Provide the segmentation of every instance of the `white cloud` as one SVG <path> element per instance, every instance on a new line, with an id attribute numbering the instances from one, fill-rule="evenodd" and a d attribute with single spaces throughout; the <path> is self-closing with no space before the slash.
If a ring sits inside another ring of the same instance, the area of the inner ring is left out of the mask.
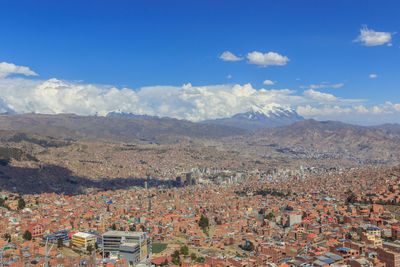
<path id="1" fill-rule="evenodd" d="M 390 102 L 385 102 L 387 103 L 373 106 L 369 108 L 362 105 L 352 105 L 348 106 L 334 105 L 327 105 L 313 106 L 308 104 L 306 105 L 298 106 L 296 112 L 306 118 L 312 118 L 320 120 L 339 120 L 354 123 L 360 123 L 366 125 L 373 125 L 385 123 L 400 123 L 400 104 L 394 104 Z"/>
<path id="2" fill-rule="evenodd" d="M 311 89 L 304 91 L 303 95 L 304 94 L 307 98 L 317 101 L 319 103 L 330 103 L 334 102 L 335 103 L 341 101 L 337 97 L 333 95 L 328 93 L 324 93 Z"/>
<path id="3" fill-rule="evenodd" d="M 232 77 L 232 75 L 230 74 L 229 75 L 228 74 L 226 78 L 228 79 L 231 79 Z"/>
<path id="4" fill-rule="evenodd" d="M 118 89 L 111 86 L 87 84 L 80 82 L 63 81 L 55 78 L 47 80 L 40 80 L 23 77 L 13 77 L 0 77 L 0 112 L 35 113 L 55 114 L 60 113 L 73 113 L 81 115 L 105 115 L 110 112 L 115 111 L 138 114 L 164 116 L 195 121 L 227 117 L 250 110 L 254 106 L 262 107 L 273 106 L 291 107 L 296 109 L 299 114 L 307 118 L 326 119 L 372 123 L 381 122 L 400 122 L 400 104 L 389 102 L 373 106 L 367 106 L 361 99 L 344 99 L 333 94 L 321 92 L 315 89 L 308 89 L 301 93 L 288 89 L 256 89 L 250 84 L 228 84 L 196 86 L 189 83 L 181 86 L 152 86 L 144 87 L 134 90 L 127 88 Z"/>
<path id="5" fill-rule="evenodd" d="M 5 62 L 1 62 L 0 65 L 0 78 L 3 78 L 8 76 L 12 74 L 22 74 L 28 76 L 37 76 L 38 74 L 31 70 L 27 67 L 23 66 L 18 66 L 14 64 Z"/>
<path id="6" fill-rule="evenodd" d="M 331 88 L 340 88 L 344 86 L 344 83 L 330 84 L 327 82 L 322 82 L 321 84 L 315 85 L 317 84 L 313 84 L 306 86 L 301 86 L 299 87 L 304 89 L 307 88 L 314 89 Z"/>
<path id="7" fill-rule="evenodd" d="M 244 59 L 240 57 L 238 57 L 229 51 L 225 51 L 219 58 L 223 60 L 224 61 L 239 61 Z"/>
<path id="8" fill-rule="evenodd" d="M 308 118 L 311 117 L 313 118 L 318 117 L 323 117 L 342 114 L 347 114 L 353 111 L 352 110 L 352 109 L 348 107 L 342 107 L 338 105 L 330 106 L 329 105 L 320 107 L 314 107 L 310 105 L 305 105 L 307 106 L 299 106 L 297 109 L 297 113 L 303 116 Z"/>
<path id="9" fill-rule="evenodd" d="M 278 65 L 276 66 L 281 66 L 285 65 L 290 61 L 288 57 L 287 56 L 283 56 L 277 53 L 273 52 L 263 53 L 256 51 L 247 54 L 248 63 L 251 64 L 255 64 L 264 67 Z"/>
<path id="10" fill-rule="evenodd" d="M 270 80 L 266 80 L 262 83 L 265 85 L 274 85 L 276 82 Z"/>
<path id="11" fill-rule="evenodd" d="M 359 113 L 369 113 L 369 111 L 364 105 L 360 105 L 358 106 L 354 106 L 354 109 Z"/>
<path id="12" fill-rule="evenodd" d="M 394 114 L 400 112 L 400 104 L 393 104 L 393 103 L 388 101 L 383 104 L 375 106 L 372 109 L 373 113 L 378 114 Z"/>
<path id="13" fill-rule="evenodd" d="M 368 26 L 363 26 L 360 30 L 360 35 L 353 41 L 357 42 L 361 42 L 363 45 L 368 46 L 375 46 L 382 45 L 386 43 L 390 44 L 392 38 L 392 34 L 389 32 L 377 32 L 371 29 L 371 30 L 366 27 Z"/>
<path id="14" fill-rule="evenodd" d="M 377 74 L 371 74 L 370 73 L 369 78 L 377 78 L 378 77 Z"/>

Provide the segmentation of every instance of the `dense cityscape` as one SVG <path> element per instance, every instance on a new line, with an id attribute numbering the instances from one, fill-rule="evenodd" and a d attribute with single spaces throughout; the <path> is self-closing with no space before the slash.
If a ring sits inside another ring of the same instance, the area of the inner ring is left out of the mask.
<path id="1" fill-rule="evenodd" d="M 400 38 L 400 0 L 253 0 L 184 1 L 178 0 L 0 0 L 0 267 L 369 267 L 400 267 Z"/>
<path id="2" fill-rule="evenodd" d="M 1 193 L 1 206 L 2 221 L 0 229 L 3 265 L 8 266 L 25 266 L 29 264 L 56 266 L 139 266 L 149 264 L 156 266 L 341 266 L 395 266 L 399 265 L 400 228 L 398 204 L 400 200 L 400 169 L 392 167 L 373 167 L 368 165 L 351 168 L 318 168 L 302 166 L 290 169 L 249 170 L 223 169 L 195 167 L 173 173 L 166 177 L 149 175 L 126 188 L 107 189 L 88 185 L 83 194 L 70 194 L 55 191 L 20 195 L 17 188 Z M 108 244 L 110 236 L 119 236 L 119 244 L 113 247 Z M 4 172 L 11 166 L 4 166 L 0 169 Z"/>

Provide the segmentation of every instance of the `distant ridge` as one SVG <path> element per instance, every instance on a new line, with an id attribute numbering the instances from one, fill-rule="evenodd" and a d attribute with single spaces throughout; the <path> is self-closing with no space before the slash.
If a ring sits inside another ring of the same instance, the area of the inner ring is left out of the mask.
<path id="1" fill-rule="evenodd" d="M 171 118 L 143 117 L 139 118 L 88 116 L 81 116 L 70 114 L 49 115 L 37 114 L 20 114 L 16 115 L 0 115 L 0 130 L 17 131 L 36 134 L 44 137 L 44 139 L 29 135 L 23 136 L 19 135 L 17 139 L 38 143 L 44 146 L 60 146 L 73 140 L 103 142 L 118 142 L 143 144 L 215 147 L 219 149 L 266 157 L 316 159 L 344 159 L 359 162 L 372 162 L 377 163 L 398 162 L 400 158 L 400 124 L 388 124 L 377 126 L 359 126 L 336 121 L 300 120 L 289 125 L 252 130 L 248 130 L 224 125 L 205 123 L 196 123 Z M 268 116 L 253 110 L 247 114 L 249 120 L 259 121 L 259 115 L 263 118 Z M 274 109 L 274 115 L 269 113 L 269 119 L 282 113 L 291 115 L 290 111 Z M 56 142 L 46 137 L 54 137 L 64 142 Z"/>
<path id="2" fill-rule="evenodd" d="M 262 147 L 273 147 L 281 151 L 290 151 L 293 153 L 304 153 L 312 158 L 345 158 L 351 160 L 356 160 L 374 162 L 383 162 L 398 161 L 400 158 L 400 125 L 363 126 L 348 124 L 336 121 L 318 121 L 310 119 L 284 126 L 266 129 L 260 129 L 248 133 L 241 141 L 255 148 Z"/>
<path id="3" fill-rule="evenodd" d="M 241 128 L 249 130 L 252 130 L 264 128 L 270 128 L 278 126 L 290 125 L 292 123 L 304 120 L 302 116 L 298 115 L 296 111 L 290 108 L 286 108 L 276 104 L 270 104 L 272 105 L 262 106 L 264 107 L 253 105 L 248 112 L 242 113 L 237 114 L 229 118 L 225 118 L 203 121 L 206 123 L 210 123 L 223 125 Z"/>
<path id="4" fill-rule="evenodd" d="M 115 142 L 151 142 L 165 144 L 191 142 L 198 140 L 215 140 L 225 137 L 244 134 L 246 131 L 242 129 L 227 126 L 210 124 L 202 124 L 181 120 L 169 118 L 162 118 L 146 116 L 138 117 L 121 117 L 81 116 L 70 114 L 49 115 L 39 114 L 19 114 L 15 115 L 6 115 L 0 116 L 0 129 L 5 130 L 12 130 L 29 132 L 43 136 L 49 136 L 57 138 L 81 140 L 93 140 L 100 139 Z"/>
<path id="5" fill-rule="evenodd" d="M 159 118 L 158 116 L 142 115 L 138 115 L 133 113 L 117 112 L 113 111 L 115 112 L 110 112 L 105 116 L 107 117 L 124 118 Z"/>

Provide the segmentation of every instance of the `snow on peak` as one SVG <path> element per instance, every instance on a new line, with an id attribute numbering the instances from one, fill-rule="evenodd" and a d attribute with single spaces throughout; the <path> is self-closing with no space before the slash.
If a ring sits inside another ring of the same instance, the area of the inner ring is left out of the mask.
<path id="1" fill-rule="evenodd" d="M 270 103 L 272 104 L 262 105 L 264 106 L 258 105 L 252 105 L 249 112 L 257 114 L 262 114 L 268 117 L 269 117 L 272 115 L 279 116 L 283 114 L 293 113 L 293 109 L 274 103 Z M 248 115 L 251 116 L 251 115 L 252 114 Z"/>

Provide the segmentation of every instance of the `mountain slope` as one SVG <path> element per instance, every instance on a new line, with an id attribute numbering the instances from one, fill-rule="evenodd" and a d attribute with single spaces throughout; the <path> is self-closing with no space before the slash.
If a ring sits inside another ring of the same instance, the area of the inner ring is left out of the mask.
<path id="1" fill-rule="evenodd" d="M 400 159 L 400 128 L 395 126 L 388 127 L 384 126 L 375 126 L 369 127 L 354 125 L 333 121 L 329 121 L 321 122 L 313 120 L 305 120 L 286 126 L 267 129 L 262 129 L 249 133 L 242 140 L 251 151 L 251 147 L 261 153 L 262 150 L 271 152 L 272 151 L 291 154 L 311 158 L 344 158 L 353 160 L 368 161 L 395 161 Z M 237 138 L 233 138 L 230 142 L 237 143 L 239 142 Z"/>
<path id="2" fill-rule="evenodd" d="M 264 128 L 269 128 L 279 126 L 288 125 L 298 121 L 304 120 L 304 118 L 297 114 L 295 110 L 288 108 L 284 108 L 278 105 L 270 105 L 264 107 L 256 106 L 252 106 L 248 112 L 242 113 L 237 114 L 229 118 L 225 118 L 205 121 L 205 122 L 210 123 L 229 126 L 252 130 Z"/>
<path id="3" fill-rule="evenodd" d="M 108 117 L 80 116 L 68 114 L 52 115 L 30 114 L 25 114 L 21 115 L 0 115 L 0 129 L 30 132 L 44 136 L 67 139 L 90 140 L 100 139 L 119 142 L 138 142 L 136 141 L 163 143 L 175 143 L 186 140 L 187 142 L 197 139 L 206 139 L 213 140 L 228 136 L 244 134 L 246 132 L 242 129 L 219 125 L 205 124 L 198 124 L 186 121 L 164 118 L 122 118 Z"/>

